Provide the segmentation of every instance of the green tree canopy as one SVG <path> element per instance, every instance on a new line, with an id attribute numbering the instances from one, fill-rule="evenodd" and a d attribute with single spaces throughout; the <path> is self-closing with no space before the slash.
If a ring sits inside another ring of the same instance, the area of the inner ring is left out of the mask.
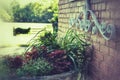
<path id="1" fill-rule="evenodd" d="M 14 1 L 13 3 L 12 1 L 12 6 L 13 20 L 16 22 L 50 22 L 48 21 L 52 19 L 52 18 L 57 16 L 58 12 L 58 0 L 53 0 L 47 1 L 49 0 L 45 0 L 43 1 L 31 3 L 28 4 L 23 7 L 22 6 L 21 8 L 19 3 Z"/>

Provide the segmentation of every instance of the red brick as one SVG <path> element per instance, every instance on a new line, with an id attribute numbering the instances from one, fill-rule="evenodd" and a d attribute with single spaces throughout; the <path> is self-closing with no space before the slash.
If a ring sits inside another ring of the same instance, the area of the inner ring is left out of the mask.
<path id="1" fill-rule="evenodd" d="M 103 61 L 100 65 L 100 71 L 102 75 L 108 75 L 108 64 L 107 64 L 104 62 Z"/>
<path id="2" fill-rule="evenodd" d="M 102 3 L 101 4 L 101 10 L 106 10 L 106 3 L 104 2 Z"/>
<path id="3" fill-rule="evenodd" d="M 100 44 L 98 43 L 93 43 L 94 47 L 94 49 L 99 51 L 100 49 Z"/>
<path id="4" fill-rule="evenodd" d="M 102 16 L 101 17 L 105 19 L 109 19 L 110 17 L 110 12 L 108 11 L 102 11 Z"/>
<path id="5" fill-rule="evenodd" d="M 108 55 L 109 53 L 109 47 L 108 47 L 104 45 L 100 45 L 100 53 L 101 51 L 104 55 Z"/>
<path id="6" fill-rule="evenodd" d="M 102 8 L 101 3 L 97 4 L 97 10 L 101 10 Z"/>
<path id="7" fill-rule="evenodd" d="M 117 53 L 115 57 L 114 55 L 115 63 L 118 67 L 119 65 L 119 71 L 120 69 L 120 54 L 118 52 L 118 55 Z"/>
<path id="8" fill-rule="evenodd" d="M 98 5 L 96 3 L 94 6 L 94 10 L 98 10 Z"/>
<path id="9" fill-rule="evenodd" d="M 94 56 L 95 56 L 97 61 L 100 62 L 104 61 L 104 55 L 102 53 L 98 52 L 96 52 Z"/>
<path id="10" fill-rule="evenodd" d="M 115 40 L 117 43 L 120 42 L 120 36 L 119 38 L 120 32 L 120 26 L 118 25 L 115 26 L 116 32 L 115 36 L 116 36 Z M 117 21 L 116 19 L 117 23 L 118 22 L 119 25 L 120 21 L 120 20 Z"/>
<path id="11" fill-rule="evenodd" d="M 84 4 L 84 2 L 77 2 L 77 6 L 85 5 Z"/>
<path id="12" fill-rule="evenodd" d="M 112 61 L 112 65 L 109 66 L 109 74 L 111 77 L 109 78 L 113 78 L 110 80 L 119 80 L 120 78 L 119 73 L 120 75 L 120 63 L 119 65 L 120 61 L 119 58 L 120 56 L 116 56 L 114 59 L 114 61 Z"/>
<path id="13" fill-rule="evenodd" d="M 100 77 L 99 73 L 99 69 L 98 71 L 99 68 L 95 66 L 97 65 L 92 65 L 90 69 L 90 74 L 89 74 L 92 79 L 93 80 L 99 80 L 99 75 Z"/>
<path id="14" fill-rule="evenodd" d="M 91 5 L 91 9 L 95 10 L 94 9 L 94 5 Z"/>
<path id="15" fill-rule="evenodd" d="M 115 56 L 117 53 L 116 49 L 110 48 L 109 49 L 109 55 L 111 56 Z"/>
<path id="16" fill-rule="evenodd" d="M 104 56 L 104 62 L 109 65 L 112 66 L 113 66 L 113 63 L 115 63 L 115 60 L 113 56 L 108 56 L 110 55 L 106 56 L 108 55 Z"/>
<path id="17" fill-rule="evenodd" d="M 92 9 L 95 13 L 100 23 L 102 21 L 114 24 L 116 29 L 116 36 L 115 41 L 113 40 L 108 41 L 103 38 L 100 33 L 97 35 L 91 36 L 91 39 L 95 49 L 95 52 L 93 56 L 93 61 L 91 62 L 92 66 L 92 69 L 90 70 L 92 73 L 91 77 L 93 77 L 93 79 L 91 80 L 119 80 L 120 78 L 120 60 L 120 36 L 119 38 L 120 32 L 120 14 L 119 16 L 120 10 L 120 5 L 119 7 L 120 0 L 91 0 L 91 5 Z M 77 14 L 82 11 L 82 5 L 84 5 L 84 0 L 78 0 L 75 2 L 70 2 L 68 3 L 69 0 L 58 0 L 60 1 L 59 6 L 59 19 L 59 26 L 61 26 L 60 29 L 62 29 L 63 32 L 62 33 L 66 32 L 66 29 L 68 25 L 68 21 L 70 17 L 74 17 L 79 15 Z M 117 9 L 116 7 L 117 5 Z"/>
<path id="18" fill-rule="evenodd" d="M 115 49 L 116 49 L 116 42 L 110 40 L 109 42 L 108 40 L 108 47 Z"/>
<path id="19" fill-rule="evenodd" d="M 99 62 L 97 60 L 93 60 L 91 63 L 95 68 L 99 68 L 100 66 Z"/>
<path id="20" fill-rule="evenodd" d="M 99 37 L 101 38 L 98 38 L 98 40 L 101 45 L 105 45 L 105 39 L 103 37 Z"/>
<path id="21" fill-rule="evenodd" d="M 93 75 L 92 80 L 100 80 L 98 76 Z M 96 75 L 97 75 L 97 74 L 96 73 Z"/>
<path id="22" fill-rule="evenodd" d="M 91 35 L 91 38 L 94 43 L 95 41 L 96 43 L 97 39 L 96 35 Z"/>

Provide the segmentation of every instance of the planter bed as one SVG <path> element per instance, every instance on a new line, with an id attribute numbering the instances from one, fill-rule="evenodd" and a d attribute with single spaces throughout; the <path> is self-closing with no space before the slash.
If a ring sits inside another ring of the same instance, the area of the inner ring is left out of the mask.
<path id="1" fill-rule="evenodd" d="M 10 71 L 12 70 L 14 75 L 17 77 L 12 77 L 9 79 L 20 80 L 78 80 L 80 79 L 76 79 L 80 77 L 81 79 L 85 77 L 87 75 L 83 75 L 86 74 L 89 62 L 91 59 L 91 53 L 90 44 L 86 42 L 86 38 L 84 34 L 77 34 L 75 30 L 69 29 L 66 33 L 66 35 L 62 38 L 58 38 L 56 34 L 57 33 L 45 32 L 46 33 L 42 36 L 38 37 L 38 39 L 30 43 L 30 44 L 23 55 L 19 55 L 11 57 L 11 56 L 6 57 L 5 60 L 6 65 L 9 67 Z M 80 75 L 79 77 L 77 72 L 81 73 L 81 77 Z"/>
<path id="2" fill-rule="evenodd" d="M 16 80 L 77 80 L 77 73 L 74 71 L 70 71 L 65 73 L 59 74 L 48 76 L 34 77 L 22 77 Z"/>

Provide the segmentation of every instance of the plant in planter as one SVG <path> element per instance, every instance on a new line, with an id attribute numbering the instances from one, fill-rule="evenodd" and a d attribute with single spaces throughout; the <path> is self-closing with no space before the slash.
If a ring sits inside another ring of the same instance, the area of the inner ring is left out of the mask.
<path id="1" fill-rule="evenodd" d="M 42 37 L 40 38 L 40 41 L 41 41 L 41 46 L 39 42 L 39 47 L 41 47 L 42 44 L 42 47 L 44 47 L 45 51 L 42 51 L 41 49 L 40 50 L 39 53 L 42 53 L 40 54 L 40 57 L 41 55 L 44 55 L 43 57 L 46 58 L 46 60 L 48 60 L 52 64 L 58 67 L 57 68 L 59 68 L 59 69 L 55 69 L 59 71 L 55 71 L 56 73 L 62 73 L 62 72 L 65 72 L 70 70 L 76 70 L 76 71 L 79 71 L 81 73 L 85 74 L 87 69 L 87 66 L 90 60 L 90 56 L 92 52 L 90 52 L 88 55 L 86 50 L 89 48 L 90 44 L 88 42 L 87 43 L 85 38 L 86 36 L 83 34 L 76 33 L 76 31 L 72 29 L 69 29 L 64 37 L 63 38 L 56 38 L 54 34 L 49 33 L 49 32 L 45 33 L 45 35 Z M 60 65 L 62 65 L 62 67 L 60 68 Z M 62 69 L 63 66 L 65 69 Z M 60 71 L 59 69 L 61 69 Z M 41 51 L 42 51 L 42 52 Z M 55 67 L 54 67 L 55 68 Z"/>
<path id="2" fill-rule="evenodd" d="M 16 69 L 16 73 L 21 76 L 38 76 L 51 75 L 58 74 L 66 72 L 73 70 L 77 72 L 79 72 L 84 75 L 86 73 L 88 64 L 89 62 L 90 56 L 88 56 L 87 51 L 86 51 L 90 44 L 87 43 L 85 39 L 85 35 L 76 33 L 76 31 L 72 29 L 69 29 L 66 34 L 63 38 L 58 38 L 55 33 L 46 32 L 44 35 L 44 36 L 39 37 L 36 42 L 32 45 L 31 44 L 30 48 L 25 51 L 24 57 L 22 59 L 22 64 L 18 67 Z"/>
<path id="3" fill-rule="evenodd" d="M 67 56 L 71 62 L 72 63 L 71 65 L 73 66 L 71 66 L 73 70 L 80 72 L 82 75 L 83 76 L 86 74 L 88 65 L 91 59 L 92 50 L 91 52 L 91 50 L 87 51 L 89 48 L 90 50 L 90 43 L 86 42 L 86 38 L 84 37 L 87 37 L 83 34 L 80 34 L 75 31 L 76 30 L 70 29 L 66 32 L 66 35 L 64 37 L 59 40 L 59 45 L 60 43 L 61 48 L 66 50 Z"/>

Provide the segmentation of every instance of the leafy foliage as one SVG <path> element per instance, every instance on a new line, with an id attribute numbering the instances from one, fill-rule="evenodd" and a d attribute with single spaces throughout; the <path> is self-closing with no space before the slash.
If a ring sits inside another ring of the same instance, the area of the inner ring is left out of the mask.
<path id="1" fill-rule="evenodd" d="M 66 56 L 66 52 L 63 50 L 54 50 L 56 51 L 52 51 L 52 52 L 48 54 L 48 61 L 52 64 L 54 69 L 53 70 L 51 73 L 54 74 L 60 73 L 68 71 L 70 71 L 70 67 L 71 63 L 67 58 L 69 57 Z"/>
<path id="2" fill-rule="evenodd" d="M 47 32 L 42 36 L 38 37 L 34 44 L 30 45 L 30 48 L 26 51 L 24 56 L 22 60 L 23 60 L 22 66 L 18 68 L 17 67 L 17 71 L 18 75 L 23 76 L 38 76 L 49 75 L 57 74 L 72 70 L 75 70 L 83 74 L 85 74 L 87 70 L 88 65 L 91 58 L 90 54 L 91 56 L 92 51 L 89 50 L 89 45 L 90 45 L 86 40 L 86 36 L 84 34 L 80 34 L 75 31 L 76 30 L 70 29 L 69 29 L 66 34 L 63 38 L 58 38 L 55 33 Z"/>
<path id="3" fill-rule="evenodd" d="M 0 2 L 0 18 L 2 21 L 6 21 L 7 22 L 12 21 L 12 16 L 11 7 L 7 5 L 5 5 L 5 4 Z"/>
<path id="4" fill-rule="evenodd" d="M 17 56 L 13 57 L 9 56 L 6 56 L 4 61 L 5 63 L 5 65 L 6 63 L 8 67 L 13 69 L 16 68 L 14 69 L 20 68 L 23 64 L 23 60 L 21 56 Z"/>
<path id="5" fill-rule="evenodd" d="M 67 56 L 71 59 L 74 66 L 72 67 L 76 70 L 80 70 L 78 71 L 83 72 L 84 69 L 87 64 L 85 63 L 89 60 L 87 60 L 88 56 L 86 53 L 86 50 L 90 44 L 86 42 L 85 37 L 85 35 L 84 34 L 80 34 L 75 31 L 76 30 L 70 29 L 66 32 L 66 35 L 62 38 L 59 40 L 59 44 L 61 47 L 61 48 L 66 50 Z"/>
<path id="6" fill-rule="evenodd" d="M 39 58 L 36 60 L 31 60 L 27 63 L 22 66 L 21 68 L 17 69 L 17 74 L 20 76 L 39 76 L 48 75 L 52 69 L 52 67 L 46 60 Z"/>
<path id="7" fill-rule="evenodd" d="M 55 37 L 56 37 L 56 34 L 52 34 L 51 32 L 46 32 L 45 35 L 40 37 L 40 41 L 42 45 L 49 46 L 51 46 L 53 48 L 57 48 L 58 44 L 57 46 L 57 41 Z"/>
<path id="8" fill-rule="evenodd" d="M 12 3 L 13 7 L 12 5 L 13 18 L 15 22 L 49 22 L 50 18 L 51 19 L 58 14 L 58 9 L 57 5 L 58 3 L 57 2 L 59 1 L 54 0 L 54 4 L 52 0 L 51 1 L 50 0 L 48 4 L 48 1 L 44 2 L 45 3 L 41 2 L 38 2 L 30 3 L 23 7 L 20 7 L 20 4 L 16 2 L 14 2 Z M 46 5 L 47 4 L 49 5 Z"/>
<path id="9" fill-rule="evenodd" d="M 25 53 L 25 62 L 28 62 L 30 60 L 36 59 L 40 56 L 38 56 L 38 51 L 34 46 L 31 50 L 31 51 Z"/>
<path id="10" fill-rule="evenodd" d="M 1 2 L 0 9 L 0 19 L 2 19 L 4 21 L 11 22 L 9 21 L 20 22 L 52 22 L 57 21 L 58 15 L 58 0 L 51 0 L 47 1 L 49 0 L 43 0 L 45 1 L 41 1 L 35 2 L 36 1 L 29 3 L 26 4 L 28 5 L 23 6 L 18 2 L 20 1 L 12 1 L 10 5 L 9 1 L 10 2 L 9 0 L 7 4 L 7 0 L 6 2 L 5 0 L 6 4 L 2 4 Z"/>
<path id="11" fill-rule="evenodd" d="M 49 32 L 46 32 L 44 36 L 40 37 L 40 39 L 38 39 L 38 43 L 39 42 L 36 46 L 38 46 L 39 51 L 40 55 L 41 56 L 45 58 L 56 66 L 57 64 L 57 68 L 59 68 L 59 69 L 55 69 L 57 74 L 57 70 L 58 70 L 60 71 L 58 71 L 58 73 L 62 72 L 62 69 L 63 68 L 61 68 L 60 67 L 59 63 L 63 65 L 64 63 L 64 66 L 61 66 L 65 68 L 66 65 L 66 70 L 74 69 L 75 70 L 82 72 L 84 72 L 86 68 L 84 67 L 88 65 L 87 63 L 89 62 L 88 58 L 88 54 L 87 55 L 86 50 L 90 47 L 88 47 L 90 44 L 86 42 L 86 38 L 84 37 L 87 37 L 83 34 L 76 33 L 76 31 L 72 29 L 69 29 L 66 33 L 66 34 L 63 38 L 59 38 L 55 37 L 55 35 Z M 45 50 L 46 51 L 43 51 L 40 49 L 40 45 L 41 47 L 43 46 Z M 64 49 L 66 54 L 62 54 L 65 52 L 61 52 L 62 50 L 64 51 Z M 93 52 L 88 53 L 91 54 Z M 63 63 L 61 63 L 62 60 Z M 69 65 L 66 64 L 69 63 Z M 63 69 L 64 72 L 65 70 Z M 64 60 L 63 58 L 64 56 Z M 90 59 L 90 56 L 89 57 Z M 60 60 L 60 63 L 59 61 Z M 72 65 L 74 66 L 71 66 Z"/>

